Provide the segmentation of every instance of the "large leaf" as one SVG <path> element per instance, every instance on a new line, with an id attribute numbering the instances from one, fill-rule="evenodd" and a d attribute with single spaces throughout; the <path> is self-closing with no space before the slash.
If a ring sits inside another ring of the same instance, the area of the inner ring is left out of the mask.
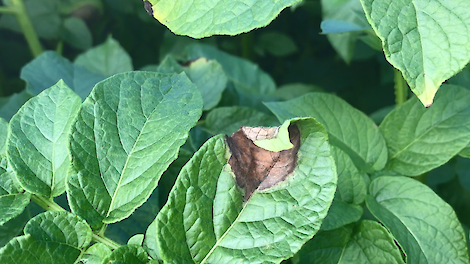
<path id="1" fill-rule="evenodd" d="M 91 72 L 99 75 L 108 77 L 115 74 L 129 71 L 133 71 L 132 61 L 130 57 L 125 50 L 121 47 L 117 41 L 110 37 L 103 43 L 85 52 L 77 57 L 74 64 L 82 66 L 87 69 Z"/>
<path id="2" fill-rule="evenodd" d="M 338 148 L 333 146 L 332 149 L 332 154 L 335 160 L 338 176 L 338 185 L 336 195 L 337 198 L 342 201 L 347 203 L 360 204 L 364 201 L 367 192 L 364 177 L 368 177 L 358 171 L 354 165 L 351 159 L 343 151 Z"/>
<path id="3" fill-rule="evenodd" d="M 272 102 L 264 104 L 282 121 L 294 117 L 313 117 L 321 123 L 328 131 L 331 144 L 338 147 L 347 154 L 348 154 L 357 167 L 366 172 L 371 172 L 383 169 L 387 159 L 387 149 L 384 140 L 377 127 L 370 118 L 341 99 L 333 95 L 322 93 L 311 93 L 292 100 L 284 102 Z"/>
<path id="4" fill-rule="evenodd" d="M 407 255 L 408 263 L 468 263 L 468 255 L 464 231 L 453 209 L 430 189 L 419 182 L 409 178 L 398 176 L 381 176 L 371 182 L 369 190 L 370 194 L 366 199 L 367 206 L 374 216 L 387 227 L 398 241 Z"/>
<path id="5" fill-rule="evenodd" d="M 354 204 L 350 204 L 343 202 L 339 200 L 334 200 L 329 210 L 327 215 L 322 224 L 321 229 L 323 231 L 328 230 L 332 230 L 351 223 L 357 222 L 361 217 L 363 213 L 363 210 L 361 206 Z"/>
<path id="6" fill-rule="evenodd" d="M 8 145 L 8 154 L 9 162 L 23 188 L 32 193 L 47 197 L 55 197 L 65 192 L 65 181 L 70 163 L 70 158 L 68 154 L 68 147 L 70 129 L 80 107 L 81 101 L 79 97 L 69 89 L 62 80 L 55 85 L 44 91 L 24 104 L 18 112 L 12 118 L 10 122 L 10 135 Z"/>
<path id="7" fill-rule="evenodd" d="M 348 228 L 341 228 L 330 231 L 320 233 L 305 245 L 299 253 L 300 263 L 323 264 L 347 264 L 356 263 L 361 264 L 365 263 L 378 264 L 400 264 L 404 263 L 400 251 L 389 232 L 381 225 L 375 221 L 364 220 L 355 227 L 353 232 Z"/>
<path id="8" fill-rule="evenodd" d="M 186 140 L 190 128 L 194 126 L 201 115 L 202 99 L 197 89 L 184 74 L 172 75 L 148 72 L 132 72 L 115 75 L 96 85 L 93 91 L 83 104 L 72 130 L 70 149 L 73 163 L 72 174 L 68 182 L 68 197 L 72 211 L 87 220 L 93 228 L 99 228 L 102 223 L 113 223 L 128 217 L 134 210 L 145 202 L 157 185 L 160 177 L 177 155 L 179 148 Z"/>
<path id="9" fill-rule="evenodd" d="M 336 175 L 334 163 L 330 153 L 326 132 L 322 126 L 311 118 L 285 121 L 296 126 L 300 132 L 300 145 L 297 166 L 287 178 L 273 186 L 261 190 L 264 180 L 249 198 L 245 195 L 245 201 L 242 194 L 247 190 L 240 189 L 237 184 L 242 179 L 248 180 L 255 175 L 247 175 L 236 180 L 233 171 L 239 168 L 227 164 L 231 151 L 236 158 L 239 154 L 234 147 L 230 152 L 225 138 L 221 135 L 210 138 L 183 168 L 170 194 L 168 201 L 156 217 L 156 229 L 159 249 L 162 259 L 174 263 L 277 263 L 292 256 L 307 241 L 318 231 L 333 198 L 336 187 Z"/>
<path id="10" fill-rule="evenodd" d="M 461 70 L 470 61 L 470 26 L 470 6 L 467 0 L 405 0 L 401 1 L 387 0 L 361 0 L 368 19 L 376 33 L 382 40 L 384 52 L 388 61 L 402 72 L 403 76 L 419 99 L 426 106 L 431 105 L 436 92 L 441 84 Z"/>
<path id="11" fill-rule="evenodd" d="M 457 86 L 444 85 L 436 96 L 435 102 L 430 108 L 424 108 L 415 97 L 393 110 L 384 120 L 380 126 L 380 131 L 382 132 L 387 143 L 389 154 L 389 161 L 386 168 L 408 176 L 416 176 L 426 172 L 443 164 L 456 155 L 465 147 L 470 143 L 470 136 L 470 91 Z"/>
<path id="12" fill-rule="evenodd" d="M 33 264 L 40 263 L 68 263 L 73 264 L 80 255 L 83 249 L 91 242 L 92 232 L 90 228 L 85 221 L 74 215 L 67 212 L 56 212 L 50 211 L 39 215 L 31 219 L 26 226 L 24 231 L 25 235 L 12 239 L 7 245 L 0 249 L 0 263 L 22 264 L 27 263 Z"/>
<path id="13" fill-rule="evenodd" d="M 257 1 L 252 0 L 246 1 L 234 0 L 229 2 L 221 1 L 217 1 L 197 0 L 189 2 L 182 0 L 152 0 L 145 1 L 147 12 L 158 20 L 176 34 L 189 36 L 193 38 L 201 38 L 213 35 L 235 35 L 253 30 L 253 29 L 266 26 L 285 8 L 299 2 L 299 0 L 277 0 L 269 1 L 265 0 Z"/>
<path id="14" fill-rule="evenodd" d="M 61 79 L 74 91 L 83 99 L 87 97 L 94 85 L 105 78 L 106 76 L 94 73 L 79 65 L 73 64 L 67 59 L 52 51 L 46 51 L 22 68 L 20 76 L 27 84 L 26 89 L 31 95 L 36 95 L 55 84 Z"/>

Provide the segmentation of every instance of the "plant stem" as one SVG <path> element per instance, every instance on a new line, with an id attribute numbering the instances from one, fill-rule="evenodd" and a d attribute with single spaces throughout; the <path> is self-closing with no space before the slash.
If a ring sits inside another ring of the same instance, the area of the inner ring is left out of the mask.
<path id="1" fill-rule="evenodd" d="M 396 69 L 395 68 L 394 76 L 395 100 L 396 106 L 398 106 L 402 104 L 407 100 L 408 88 L 408 87 L 400 71 Z"/>
<path id="2" fill-rule="evenodd" d="M 12 6 L 16 12 L 17 19 L 19 24 L 26 39 L 33 56 L 36 57 L 40 55 L 43 51 L 43 48 L 34 29 L 30 19 L 27 13 L 23 0 L 11 0 Z"/>
<path id="3" fill-rule="evenodd" d="M 92 240 L 96 242 L 98 242 L 104 244 L 110 248 L 114 250 L 120 247 L 121 246 L 114 241 L 108 238 L 100 236 L 94 233 L 93 232 Z"/>
<path id="4" fill-rule="evenodd" d="M 5 7 L 1 6 L 0 9 L 0 13 L 9 14 L 15 14 L 18 12 L 14 9 L 9 7 Z"/>
<path id="5" fill-rule="evenodd" d="M 31 195 L 31 200 L 32 200 L 40 206 L 47 211 L 65 211 L 65 209 L 64 209 L 56 203 L 54 202 L 52 198 L 47 198 L 36 195 L 32 194 L 34 195 Z"/>

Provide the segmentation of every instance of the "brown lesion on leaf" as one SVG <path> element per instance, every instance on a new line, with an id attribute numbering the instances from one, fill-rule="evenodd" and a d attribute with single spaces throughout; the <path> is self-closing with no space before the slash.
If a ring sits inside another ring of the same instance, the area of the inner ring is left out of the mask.
<path id="1" fill-rule="evenodd" d="M 256 189 L 263 190 L 271 187 L 284 180 L 295 169 L 297 162 L 297 155 L 300 145 L 300 132 L 296 125 L 291 125 L 288 129 L 290 141 L 293 144 L 293 148 L 277 152 L 266 150 L 255 145 L 253 141 L 277 137 L 278 127 L 243 127 L 231 136 L 225 136 L 231 153 L 231 156 L 228 162 L 234 172 L 238 186 L 245 189 L 245 201 L 248 200 Z"/>

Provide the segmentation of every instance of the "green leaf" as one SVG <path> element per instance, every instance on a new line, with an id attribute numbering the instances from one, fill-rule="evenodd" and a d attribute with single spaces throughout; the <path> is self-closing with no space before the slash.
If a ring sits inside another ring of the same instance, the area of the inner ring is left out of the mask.
<path id="1" fill-rule="evenodd" d="M 235 35 L 247 32 L 257 28 L 264 27 L 277 17 L 282 10 L 300 1 L 298 0 L 252 1 L 244 1 L 236 0 L 229 2 L 212 2 L 205 0 L 197 0 L 193 2 L 189 2 L 181 0 L 150 0 L 152 7 L 153 16 L 174 33 L 178 35 L 186 35 L 195 38 L 201 38 L 213 35 Z"/>
<path id="2" fill-rule="evenodd" d="M 0 197 L 0 225 L 3 225 L 5 223 L 21 214 L 30 201 L 30 193 L 18 193 L 14 194 L 2 195 Z"/>
<path id="3" fill-rule="evenodd" d="M 298 51 L 298 47 L 289 35 L 285 34 L 281 32 L 276 32 L 273 31 L 269 32 L 263 33 L 258 37 L 257 43 L 261 49 L 265 50 L 274 56 L 279 57 L 283 57 L 288 56 Z"/>
<path id="4" fill-rule="evenodd" d="M 453 209 L 430 189 L 419 182 L 409 178 L 398 176 L 383 176 L 375 179 L 371 182 L 369 189 L 370 195 L 366 199 L 366 205 L 374 216 L 387 227 L 398 241 L 408 256 L 407 263 L 439 263 L 450 260 L 454 263 L 469 263 L 464 231 Z"/>
<path id="5" fill-rule="evenodd" d="M 317 234 L 308 242 L 304 245 L 297 255 L 299 256 L 299 263 L 322 264 L 336 264 L 340 263 L 341 257 L 346 246 L 350 239 L 352 231 L 351 228 L 346 227 L 342 227 L 337 229 L 329 231 L 322 231 Z"/>
<path id="6" fill-rule="evenodd" d="M 65 19 L 63 24 L 63 28 L 61 32 L 62 38 L 69 44 L 73 47 L 83 50 L 89 49 L 92 45 L 92 37 L 91 33 L 86 24 L 82 19 L 75 17 L 70 17 Z"/>
<path id="7" fill-rule="evenodd" d="M 78 112 L 81 102 L 80 98 L 68 88 L 62 80 L 58 83 L 27 102 L 21 108 L 12 118 L 10 122 L 10 135 L 8 145 L 8 154 L 9 162 L 23 188 L 31 193 L 47 197 L 55 197 L 65 192 L 65 181 L 70 163 L 67 146 L 70 128 Z"/>
<path id="8" fill-rule="evenodd" d="M 377 127 L 370 118 L 341 99 L 333 95 L 322 93 L 311 93 L 286 102 L 272 102 L 264 104 L 282 121 L 294 117 L 313 117 L 323 125 L 324 125 L 328 132 L 331 144 L 339 148 L 349 156 L 357 167 L 366 172 L 371 172 L 380 170 L 384 168 L 387 158 L 387 149 L 384 140 Z"/>
<path id="9" fill-rule="evenodd" d="M 95 243 L 85 251 L 81 259 L 80 263 L 87 264 L 102 264 L 105 258 L 109 256 L 110 255 L 112 251 L 105 245 L 101 243 Z"/>
<path id="10" fill-rule="evenodd" d="M 208 131 L 213 134 L 225 134 L 230 135 L 232 134 L 243 126 L 272 126 L 280 124 L 273 116 L 264 113 L 251 108 L 245 107 L 234 106 L 232 107 L 222 107 L 216 108 L 209 112 L 205 120 L 204 127 Z"/>
<path id="11" fill-rule="evenodd" d="M 346 203 L 361 204 L 364 200 L 367 192 L 364 177 L 368 177 L 358 171 L 354 165 L 351 159 L 343 151 L 336 147 L 332 146 L 332 154 L 335 160 L 336 167 L 338 176 L 338 185 L 336 195 L 337 198 Z"/>
<path id="12" fill-rule="evenodd" d="M 118 42 L 111 37 L 109 37 L 104 43 L 92 48 L 76 57 L 74 64 L 79 65 L 85 68 L 91 72 L 99 75 L 107 77 L 119 73 L 133 71 L 132 60 L 128 53 L 122 48 Z"/>
<path id="13" fill-rule="evenodd" d="M 285 101 L 293 99 L 311 92 L 322 92 L 322 88 L 312 85 L 305 84 L 299 83 L 293 83 L 289 84 L 283 85 L 277 88 L 273 93 L 273 95 L 279 98 L 283 101 Z"/>
<path id="14" fill-rule="evenodd" d="M 72 63 L 55 52 L 51 51 L 46 51 L 22 68 L 20 76 L 27 84 L 26 89 L 31 95 L 36 95 L 55 84 L 61 79 L 74 91 L 83 99 L 87 97 L 94 85 L 105 78 L 105 76 L 92 73 L 83 67 Z"/>
<path id="15" fill-rule="evenodd" d="M 130 72 L 113 76 L 97 84 L 91 94 L 83 104 L 72 130 L 70 150 L 72 157 L 72 172 L 68 182 L 68 198 L 72 211 L 87 220 L 94 229 L 99 228 L 104 223 L 113 223 L 128 217 L 134 210 L 145 202 L 157 185 L 160 177 L 172 161 L 176 159 L 179 148 L 185 142 L 189 132 L 201 115 L 202 99 L 197 89 L 184 74 L 172 75 L 148 72 Z"/>
<path id="16" fill-rule="evenodd" d="M 19 93 L 15 93 L 10 96 L 6 97 L 0 98 L 0 117 L 6 119 L 6 120 L 10 120 L 13 115 L 17 112 L 26 101 L 32 97 L 26 90 L 23 90 L 23 91 Z"/>
<path id="17" fill-rule="evenodd" d="M 141 246 L 143 244 L 144 236 L 143 234 L 137 234 L 133 236 L 128 240 L 127 244 L 130 245 L 136 245 Z"/>
<path id="18" fill-rule="evenodd" d="M 430 108 L 424 108 L 415 97 L 393 110 L 384 120 L 380 125 L 380 129 L 387 143 L 389 155 L 389 161 L 386 168 L 408 176 L 416 176 L 431 170 L 443 164 L 456 155 L 465 147 L 470 143 L 470 120 L 468 117 L 470 113 L 470 91 L 457 86 L 448 85 L 444 85 L 436 96 L 435 103 Z"/>
<path id="19" fill-rule="evenodd" d="M 82 250 L 91 242 L 92 232 L 90 228 L 85 221 L 74 215 L 65 211 L 61 212 L 57 212 L 49 211 L 32 218 L 27 224 L 24 231 L 25 235 L 12 239 L 7 245 L 0 249 L 0 263 L 19 263 L 17 264 L 29 263 L 33 264 L 38 263 L 74 263 L 80 255 Z"/>
<path id="20" fill-rule="evenodd" d="M 470 61 L 470 46 L 468 45 L 470 33 L 470 15 L 470 7 L 467 0 L 449 0 L 445 1 L 433 0 L 406 0 L 402 1 L 384 0 L 361 0 L 364 9 L 367 17 L 377 35 L 381 38 L 386 59 L 395 67 L 400 70 L 413 91 L 425 106 L 431 105 L 436 92 L 442 83 L 460 71 Z"/>
<path id="21" fill-rule="evenodd" d="M 159 248 L 163 260 L 176 263 L 277 263 L 292 256 L 307 241 L 317 232 L 333 198 L 336 186 L 336 175 L 334 163 L 330 153 L 326 132 L 322 126 L 311 118 L 285 121 L 296 125 L 300 132 L 300 146 L 297 166 L 287 179 L 264 190 L 256 190 L 248 200 L 243 201 L 243 191 L 238 187 L 231 168 L 227 163 L 230 153 L 225 138 L 221 135 L 210 138 L 183 168 L 171 192 L 167 203 L 156 217 L 156 226 Z"/>
<path id="22" fill-rule="evenodd" d="M 327 34 L 327 38 L 335 50 L 346 63 L 350 63 L 353 57 L 356 43 L 360 34 L 356 31 L 370 28 L 364 15 L 364 13 L 359 0 L 337 0 L 339 1 L 322 0 L 321 2 L 323 17 L 323 21 L 321 25 L 323 32 L 321 33 L 328 33 L 328 26 L 333 27 L 327 23 L 335 22 L 334 28 L 341 27 L 342 32 L 331 34 Z M 349 30 L 354 29 L 355 31 L 344 32 L 346 26 Z"/>
<path id="23" fill-rule="evenodd" d="M 344 250 L 341 259 L 338 263 L 344 264 L 357 263 L 392 264 L 402 264 L 404 262 L 401 256 L 400 250 L 395 243 L 394 239 L 386 229 L 379 223 L 368 220 L 364 220 L 355 228 L 354 232 Z M 411 263 L 419 263 L 417 262 L 408 262 Z"/>
<path id="24" fill-rule="evenodd" d="M 199 58 L 205 58 L 209 60 L 216 60 L 222 67 L 228 79 L 233 85 L 237 91 L 248 94 L 263 95 L 273 93 L 276 89 L 273 79 L 256 65 L 249 61 L 218 50 L 210 46 L 204 45 L 192 45 L 186 48 L 186 56 L 189 61 L 195 60 Z"/>
<path id="25" fill-rule="evenodd" d="M 2 155 L 4 154 L 6 150 L 6 146 L 8 137 L 8 122 L 6 121 L 2 118 L 0 118 L 0 155 Z"/>
<path id="26" fill-rule="evenodd" d="M 164 73 L 180 73 L 184 71 L 187 74 L 189 79 L 197 86 L 202 96 L 204 103 L 204 110 L 208 110 L 216 106 L 219 102 L 221 98 L 223 90 L 227 87 L 227 78 L 220 64 L 214 60 L 208 60 L 204 58 L 200 58 L 185 64 L 184 66 L 180 65 L 174 57 L 168 54 L 161 63 L 156 70 L 156 71 Z"/>
<path id="27" fill-rule="evenodd" d="M 353 223 L 359 220 L 363 214 L 363 210 L 361 206 L 353 204 L 349 204 L 338 200 L 334 200 L 329 210 L 327 215 L 322 224 L 321 229 L 323 231 L 328 230 L 332 230 L 348 224 Z"/>
<path id="28" fill-rule="evenodd" d="M 126 245 L 121 247 L 120 247 L 112 252 L 110 256 L 109 256 L 101 263 L 118 264 L 144 264 L 148 263 L 148 256 L 144 249 L 140 246 L 134 245 Z"/>
<path id="29" fill-rule="evenodd" d="M 161 260 L 161 256 L 159 250 L 156 227 L 156 220 L 154 220 L 149 226 L 145 234 L 145 235 L 143 243 L 143 247 L 146 251 L 153 259 L 157 259 Z"/>

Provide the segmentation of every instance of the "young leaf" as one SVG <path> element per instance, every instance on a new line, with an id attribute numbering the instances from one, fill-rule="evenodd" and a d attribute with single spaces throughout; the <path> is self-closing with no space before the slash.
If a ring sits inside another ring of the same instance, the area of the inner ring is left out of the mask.
<path id="1" fill-rule="evenodd" d="M 470 15 L 470 7 L 467 0 L 449 0 L 445 1 L 433 0 L 406 0 L 402 1 L 384 0 L 361 0 L 366 16 L 376 33 L 382 40 L 384 52 L 388 61 L 402 72 L 404 78 L 421 102 L 426 106 L 431 105 L 435 94 L 441 84 L 461 70 L 470 61 L 470 48 L 468 44 L 470 40 Z"/>
<path id="2" fill-rule="evenodd" d="M 96 85 L 93 91 L 83 104 L 72 130 L 71 138 L 72 172 L 68 182 L 68 198 L 72 211 L 87 220 L 94 229 L 100 227 L 102 223 L 113 223 L 128 217 L 134 210 L 145 202 L 157 185 L 160 177 L 177 155 L 179 148 L 185 141 L 189 132 L 201 115 L 202 99 L 197 89 L 184 74 L 172 75 L 148 72 L 131 72 L 116 75 Z"/>
<path id="3" fill-rule="evenodd" d="M 83 99 L 87 97 L 94 85 L 105 78 L 105 76 L 93 73 L 81 66 L 73 64 L 67 59 L 52 51 L 46 51 L 22 68 L 20 76 L 27 84 L 26 89 L 31 95 L 36 95 L 55 84 L 61 79 L 75 92 Z"/>
<path id="4" fill-rule="evenodd" d="M 311 118 L 285 121 L 298 128 L 301 143 L 298 152 L 298 160 L 293 172 L 285 179 L 273 185 L 262 187 L 269 178 L 265 178 L 251 196 L 243 195 L 248 190 L 243 190 L 237 185 L 240 175 L 234 176 L 237 166 L 230 166 L 227 162 L 238 156 L 241 149 L 229 148 L 223 136 L 216 136 L 207 141 L 183 168 L 170 194 L 169 199 L 156 218 L 156 228 L 159 250 L 163 260 L 175 263 L 277 263 L 292 256 L 307 241 L 317 232 L 333 198 L 336 185 L 336 175 L 334 163 L 330 153 L 326 132 L 322 126 Z M 255 175 L 246 175 L 246 182 Z"/>
<path id="5" fill-rule="evenodd" d="M 227 78 L 220 64 L 214 60 L 208 60 L 204 58 L 200 58 L 183 66 L 179 64 L 173 56 L 169 55 L 163 60 L 156 70 L 156 71 L 164 73 L 180 73 L 184 71 L 188 76 L 188 77 L 198 88 L 202 96 L 204 104 L 204 110 L 208 110 L 216 106 L 219 102 L 223 92 L 227 85 Z"/>
<path id="6" fill-rule="evenodd" d="M 110 76 L 119 73 L 131 71 L 133 70 L 132 61 L 131 57 L 128 54 L 119 44 L 118 42 L 111 37 L 109 37 L 104 43 L 93 48 L 79 55 L 75 60 L 74 64 L 82 66 L 94 74 L 98 74 L 102 76 Z"/>
<path id="7" fill-rule="evenodd" d="M 264 113 L 251 108 L 245 107 L 234 106 L 232 107 L 224 107 L 216 108 L 209 112 L 205 120 L 204 127 L 208 131 L 213 134 L 226 134 L 230 135 L 232 134 L 243 126 L 272 126 L 280 124 L 274 117 Z"/>
<path id="8" fill-rule="evenodd" d="M 101 243 L 95 243 L 85 251 L 81 259 L 81 264 L 102 264 L 105 258 L 109 256 L 110 255 L 112 251 L 105 245 Z"/>
<path id="9" fill-rule="evenodd" d="M 324 93 L 311 93 L 286 102 L 272 102 L 264 104 L 282 121 L 294 117 L 313 117 L 321 123 L 327 130 L 329 135 L 330 143 L 339 148 L 348 154 L 357 167 L 366 172 L 371 172 L 383 169 L 387 159 L 387 151 L 385 141 L 373 121 L 361 112 L 354 108 L 344 101 L 336 96 Z"/>
<path id="10" fill-rule="evenodd" d="M 266 26 L 285 8 L 299 2 L 299 0 L 253 1 L 244 1 L 236 0 L 229 2 L 212 2 L 204 0 L 197 0 L 189 3 L 182 0 L 164 0 L 158 1 L 154 0 L 150 0 L 152 16 L 170 29 L 174 33 L 178 35 L 186 35 L 193 38 L 201 38 L 213 35 L 235 35 L 253 30 L 253 29 Z"/>
<path id="11" fill-rule="evenodd" d="M 81 252 L 91 242 L 92 232 L 90 228 L 85 221 L 70 213 L 64 212 L 49 211 L 39 215 L 31 219 L 26 226 L 24 231 L 25 235 L 12 239 L 7 245 L 0 249 L 0 263 L 10 263 L 14 264 L 33 263 L 75 263 Z"/>
<path id="12" fill-rule="evenodd" d="M 136 245 L 126 245 L 121 247 L 120 247 L 112 252 L 106 259 L 104 259 L 102 263 L 123 264 L 144 264 L 148 263 L 148 256 L 144 249 L 140 246 Z"/>
<path id="13" fill-rule="evenodd" d="M 399 176 L 383 176 L 375 179 L 371 182 L 369 190 L 370 196 L 366 197 L 366 205 L 374 216 L 387 227 L 398 241 L 407 255 L 407 263 L 442 263 L 448 260 L 454 263 L 468 263 L 468 255 L 464 231 L 452 208 L 426 186 L 412 179 Z"/>
<path id="14" fill-rule="evenodd" d="M 12 168 L 15 172 L 18 180 L 24 189 L 31 193 L 47 197 L 55 197 L 65 192 L 65 181 L 70 163 L 68 152 L 69 135 L 70 129 L 80 107 L 81 101 L 79 97 L 69 89 L 63 81 L 59 81 L 57 84 L 44 91 L 24 104 L 18 112 L 12 118 L 10 122 L 10 135 L 8 145 L 8 158 Z"/>
<path id="15" fill-rule="evenodd" d="M 430 108 L 424 108 L 415 97 L 393 110 L 384 120 L 380 125 L 380 129 L 387 143 L 389 155 L 389 161 L 386 168 L 408 176 L 417 176 L 440 166 L 456 155 L 465 147 L 470 143 L 470 120 L 468 117 L 470 113 L 470 92 L 463 88 L 456 86 L 448 85 L 444 85 L 436 96 L 435 103 Z"/>

